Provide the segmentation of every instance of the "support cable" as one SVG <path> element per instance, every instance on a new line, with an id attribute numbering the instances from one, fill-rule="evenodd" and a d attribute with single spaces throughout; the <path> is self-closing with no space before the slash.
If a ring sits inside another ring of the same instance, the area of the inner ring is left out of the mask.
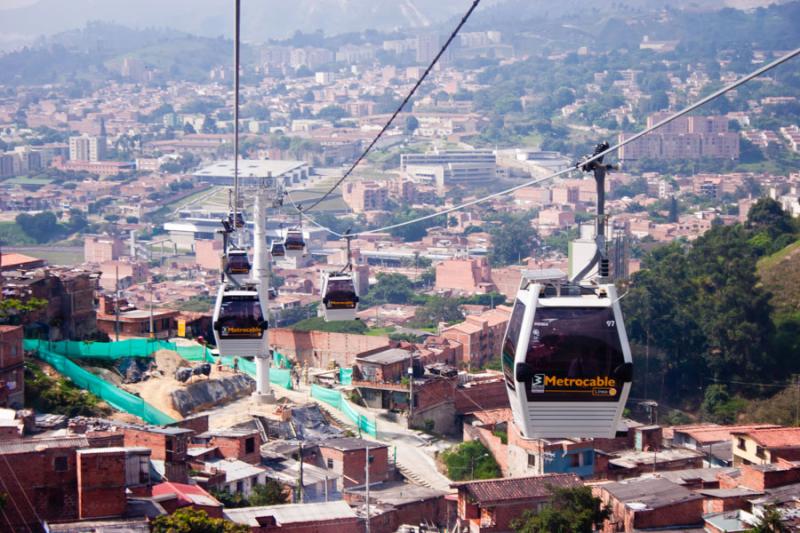
<path id="1" fill-rule="evenodd" d="M 352 173 L 359 164 L 368 154 L 402 111 L 452 42 L 479 4 L 481 0 L 473 0 L 472 4 L 459 23 L 418 80 L 389 119 L 363 152 L 336 183 L 326 192 L 309 206 L 305 211 L 308 212 L 315 208 L 332 194 Z"/>
<path id="2" fill-rule="evenodd" d="M 510 194 L 518 190 L 548 181 L 577 170 L 582 166 L 598 160 L 611 153 L 695 110 L 730 91 L 792 59 L 800 54 L 799 47 L 772 62 L 731 83 L 651 126 L 632 136 L 621 141 L 605 150 L 580 161 L 572 166 L 544 177 L 530 180 L 518 185 L 442 210 L 406 221 L 377 228 L 351 233 L 353 237 L 383 232 L 448 214 Z M 318 227 L 340 238 L 344 235 L 318 223 L 306 215 L 305 219 Z M 291 204 L 295 203 L 289 197 Z M 305 209 L 306 214 L 310 209 Z"/>

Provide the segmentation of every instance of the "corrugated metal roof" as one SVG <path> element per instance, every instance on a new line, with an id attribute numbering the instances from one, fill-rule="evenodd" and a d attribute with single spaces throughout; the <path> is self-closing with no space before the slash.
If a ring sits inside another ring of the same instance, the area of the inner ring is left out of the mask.
<path id="1" fill-rule="evenodd" d="M 385 448 L 387 445 L 372 441 L 353 437 L 343 437 L 339 438 L 329 439 L 319 442 L 319 446 L 344 451 L 360 450 L 366 448 L 367 446 L 371 449 Z"/>
<path id="2" fill-rule="evenodd" d="M 50 439 L 25 439 L 18 441 L 4 442 L 0 443 L 0 454 L 5 454 L 24 453 L 34 451 L 38 451 L 51 448 L 86 448 L 90 446 L 87 437 L 80 437 L 66 437 Z"/>
<path id="3" fill-rule="evenodd" d="M 666 479 L 657 478 L 637 479 L 602 485 L 601 489 L 608 492 L 617 500 L 628 505 L 640 504 L 642 510 L 659 508 L 674 504 L 704 498 L 698 494 L 694 494 L 689 490 Z"/>
<path id="4" fill-rule="evenodd" d="M 271 506 L 225 509 L 224 514 L 226 518 L 237 523 L 253 527 L 259 527 L 257 518 L 273 516 L 278 525 L 284 525 L 301 522 L 326 521 L 340 519 L 356 518 L 356 514 L 345 501 L 336 501 L 334 502 L 325 502 L 301 504 L 290 504 Z"/>
<path id="5" fill-rule="evenodd" d="M 514 500 L 521 500 L 545 498 L 551 494 L 550 487 L 574 487 L 582 485 L 580 479 L 572 474 L 551 474 L 547 475 L 519 478 L 511 478 L 455 483 L 451 485 L 458 488 L 460 493 L 464 489 L 478 504 L 486 504 Z"/>

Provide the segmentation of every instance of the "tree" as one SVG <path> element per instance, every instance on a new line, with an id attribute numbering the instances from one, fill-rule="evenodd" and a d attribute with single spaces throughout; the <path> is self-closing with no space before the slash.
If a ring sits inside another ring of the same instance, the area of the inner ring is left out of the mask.
<path id="1" fill-rule="evenodd" d="M 774 240 L 784 234 L 793 234 L 795 230 L 791 216 L 783 210 L 781 204 L 770 198 L 762 198 L 752 205 L 747 215 L 746 228 L 753 232 L 766 232 Z"/>
<path id="2" fill-rule="evenodd" d="M 195 134 L 197 133 L 194 127 L 190 122 L 186 122 L 183 127 L 183 130 L 184 134 Z"/>
<path id="3" fill-rule="evenodd" d="M 151 533 L 249 533 L 250 527 L 219 518 L 210 518 L 205 511 L 187 507 L 178 510 L 170 515 L 159 516 L 151 522 Z"/>
<path id="4" fill-rule="evenodd" d="M 413 298 L 415 293 L 413 284 L 409 278 L 401 274 L 393 273 L 379 273 L 377 276 L 377 281 L 370 289 L 367 295 L 362 299 L 362 303 L 367 307 L 373 305 L 385 303 L 404 304 L 409 302 Z"/>
<path id="5" fill-rule="evenodd" d="M 413 133 L 419 126 L 419 122 L 417 118 L 413 115 L 409 115 L 406 120 L 404 130 L 407 135 L 413 134 Z"/>
<path id="6" fill-rule="evenodd" d="M 548 504 L 537 513 L 526 511 L 522 517 L 512 522 L 512 526 L 517 533 L 590 533 L 598 529 L 611 514 L 608 508 L 604 507 L 601 500 L 593 496 L 590 486 L 569 487 L 551 487 L 551 494 Z"/>
<path id="7" fill-rule="evenodd" d="M 523 216 L 507 217 L 498 224 L 494 225 L 489 231 L 491 238 L 492 245 L 489 255 L 489 260 L 493 266 L 503 266 L 518 262 L 523 258 L 530 256 L 537 245 L 537 233 L 531 226 L 527 217 Z"/>
<path id="8" fill-rule="evenodd" d="M 208 134 L 213 133 L 217 133 L 218 129 L 216 122 L 214 119 L 208 116 L 205 116 L 201 128 L 201 132 Z"/>
<path id="9" fill-rule="evenodd" d="M 365 334 L 368 328 L 363 322 L 346 320 L 336 321 L 326 321 L 321 317 L 313 317 L 297 322 L 290 327 L 296 331 L 320 331 L 340 333 Z"/>
<path id="10" fill-rule="evenodd" d="M 325 119 L 333 121 L 337 121 L 345 117 L 349 117 L 349 113 L 341 107 L 333 105 L 330 105 L 323 108 L 317 113 L 317 117 L 321 119 Z"/>
<path id="11" fill-rule="evenodd" d="M 788 533 L 791 531 L 789 527 L 784 524 L 781 513 L 773 506 L 770 506 L 765 509 L 758 521 L 753 528 L 747 530 L 748 533 Z"/>
<path id="12" fill-rule="evenodd" d="M 24 232 L 39 243 L 47 242 L 56 238 L 62 233 L 63 228 L 58 224 L 58 220 L 54 213 L 46 211 L 31 215 L 22 212 L 14 219 Z"/>
<path id="13" fill-rule="evenodd" d="M 441 322 L 450 323 L 462 321 L 464 317 L 460 308 L 460 304 L 457 300 L 449 298 L 433 297 L 424 305 L 417 308 L 415 312 L 415 316 L 410 325 L 416 327 L 435 327 Z"/>
<path id="14" fill-rule="evenodd" d="M 288 503 L 289 498 L 281 485 L 276 480 L 268 479 L 265 484 L 258 484 L 254 486 L 253 491 L 249 499 L 250 506 L 257 506 L 276 505 Z"/>
<path id="15" fill-rule="evenodd" d="M 498 464 L 487 448 L 480 441 L 475 440 L 462 443 L 452 447 L 442 453 L 442 460 L 446 467 L 449 478 L 456 481 L 476 479 L 490 479 L 499 477 L 501 473 Z"/>

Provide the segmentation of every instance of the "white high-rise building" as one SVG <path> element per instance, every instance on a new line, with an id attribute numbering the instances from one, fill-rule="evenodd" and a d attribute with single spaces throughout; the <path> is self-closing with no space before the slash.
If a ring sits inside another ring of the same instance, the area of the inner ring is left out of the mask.
<path id="1" fill-rule="evenodd" d="M 95 162 L 104 160 L 106 156 L 106 136 L 93 137 L 83 135 L 69 138 L 69 159 L 75 161 L 88 161 Z"/>

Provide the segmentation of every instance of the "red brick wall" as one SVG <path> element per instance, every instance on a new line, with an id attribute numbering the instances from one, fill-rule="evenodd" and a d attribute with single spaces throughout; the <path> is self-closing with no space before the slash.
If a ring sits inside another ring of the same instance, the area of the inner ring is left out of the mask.
<path id="1" fill-rule="evenodd" d="M 627 513 L 633 515 L 632 522 L 632 528 L 628 529 L 627 524 L 629 523 L 628 516 L 626 516 L 626 532 L 636 529 L 655 528 L 673 525 L 688 525 L 702 523 L 703 505 L 703 499 L 697 499 L 649 511 L 645 511 L 632 513 Z"/>
<path id="2" fill-rule="evenodd" d="M 497 462 L 504 477 L 508 476 L 508 445 L 502 443 L 501 439 L 493 434 L 492 428 L 479 427 L 469 426 L 469 429 L 474 431 L 475 437 L 483 443 L 488 449 Z M 466 440 L 467 431 L 465 431 L 465 441 Z"/>
<path id="3" fill-rule="evenodd" d="M 269 333 L 270 341 L 274 349 L 304 364 L 323 368 L 327 368 L 331 362 L 335 361 L 341 366 L 351 366 L 355 364 L 355 359 L 358 355 L 368 351 L 389 348 L 391 343 L 387 337 L 314 331 L 308 332 L 300 332 L 285 328 L 270 328 Z"/>
<path id="4" fill-rule="evenodd" d="M 237 459 L 252 464 L 259 464 L 261 460 L 260 452 L 261 440 L 260 434 L 256 431 L 249 435 L 238 437 L 228 437 L 216 436 L 211 439 L 210 445 L 218 447 L 223 457 Z M 249 453 L 246 452 L 246 441 L 253 438 L 253 451 Z"/>
<path id="5" fill-rule="evenodd" d="M 196 435 L 208 431 L 209 427 L 208 420 L 208 415 L 197 415 L 179 421 L 172 426 L 185 429 L 189 429 L 195 432 Z"/>
<path id="6" fill-rule="evenodd" d="M 5 459 L 0 460 L 0 478 L 4 483 L 0 485 L 0 489 L 9 494 L 8 502 L 4 510 L 5 516 L 11 524 L 11 531 L 28 531 L 28 525 L 38 528 L 39 520 L 74 519 L 78 518 L 77 476 L 75 448 L 50 448 L 46 450 L 5 454 Z M 66 457 L 66 468 L 62 471 L 56 471 L 55 466 L 56 457 Z M 2 528 L 8 526 L 4 519 Z"/>
<path id="7" fill-rule="evenodd" d="M 472 413 L 479 410 L 485 410 L 505 407 L 509 407 L 509 402 L 505 382 L 499 378 L 496 380 L 477 382 L 473 382 L 467 387 L 460 387 L 456 388 L 454 398 L 456 411 L 460 414 L 465 414 Z"/>
<path id="8" fill-rule="evenodd" d="M 739 485 L 755 490 L 763 490 L 793 483 L 800 481 L 800 468 L 786 468 L 785 470 L 765 471 L 758 470 L 748 465 L 741 465 L 740 470 L 741 474 L 738 480 Z"/>
<path id="9" fill-rule="evenodd" d="M 83 519 L 116 516 L 121 515 L 125 511 L 127 503 L 125 492 L 125 451 L 109 450 L 101 452 L 77 452 L 77 470 L 79 518 Z"/>
<path id="10" fill-rule="evenodd" d="M 327 448 L 322 445 L 320 451 L 324 461 L 331 459 L 334 463 L 334 470 L 343 474 L 343 484 L 345 488 L 365 484 L 365 450 L 340 451 L 332 448 Z M 374 458 L 369 470 L 370 476 L 370 484 L 388 480 L 389 476 L 388 457 L 388 447 L 370 449 L 370 455 Z M 341 471 L 338 470 L 341 464 Z"/>

